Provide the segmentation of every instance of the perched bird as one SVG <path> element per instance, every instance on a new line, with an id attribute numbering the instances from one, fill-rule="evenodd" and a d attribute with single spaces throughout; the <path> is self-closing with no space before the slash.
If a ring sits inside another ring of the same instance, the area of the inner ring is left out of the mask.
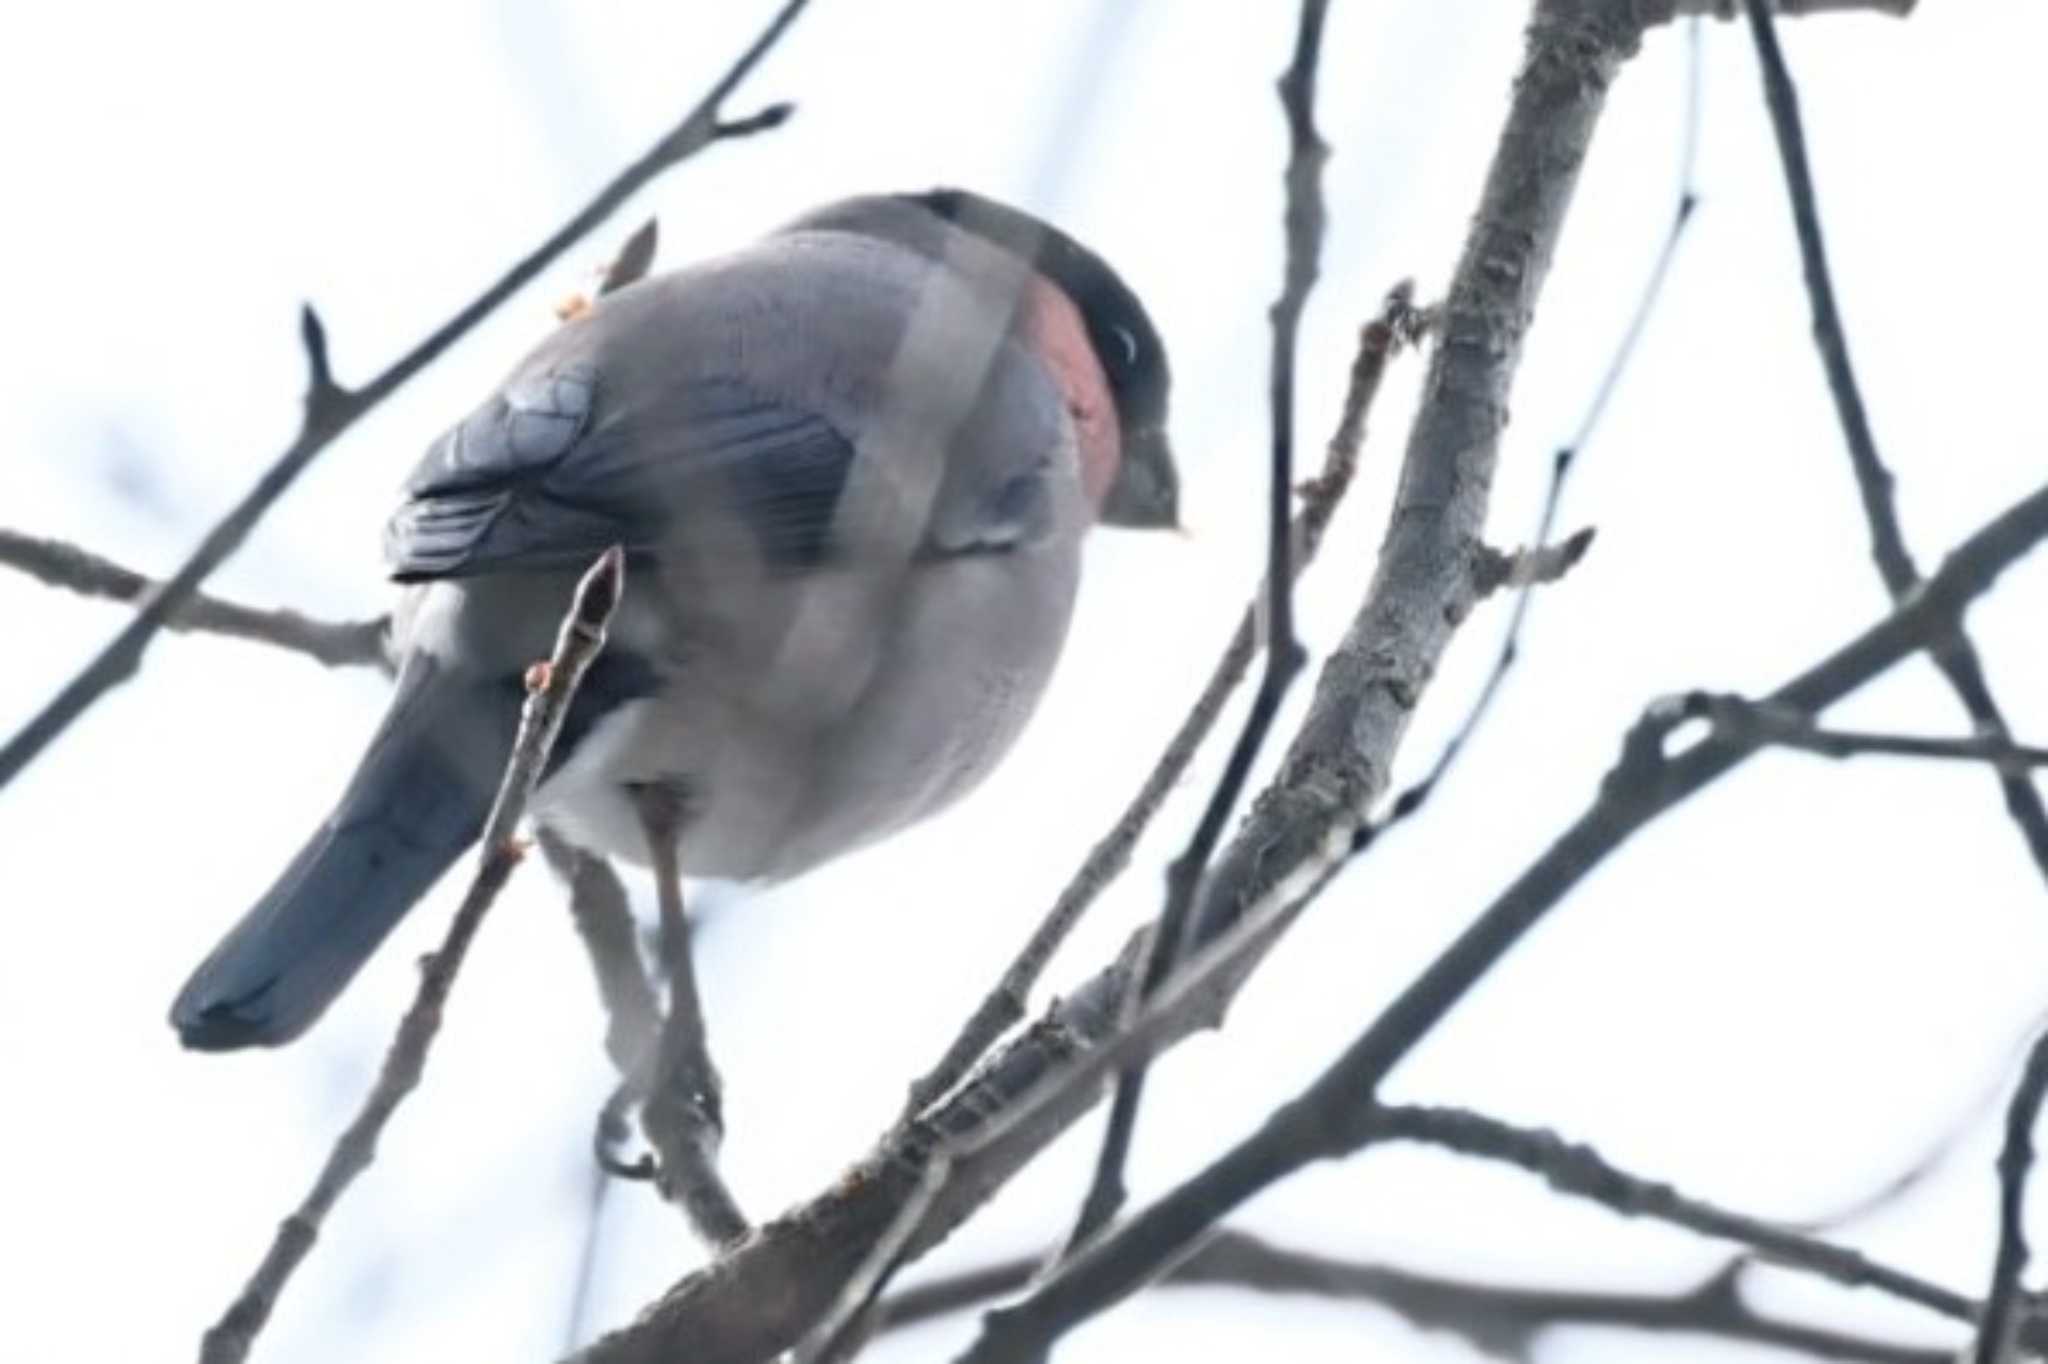
<path id="1" fill-rule="evenodd" d="M 1013 742 L 1041 694 L 1065 639 L 1090 526 L 1173 527 L 1179 486 L 1165 431 L 1169 376 L 1165 350 L 1139 299 L 1097 254 L 1023 212 L 961 190 L 849 199 L 817 210 L 744 250 L 616 291 L 553 332 L 476 411 L 429 447 L 384 535 L 393 577 L 408 588 L 394 617 L 395 697 L 335 810 L 272 887 L 195 970 L 170 1012 L 186 1046 L 214 1050 L 290 1041 L 320 1015 L 408 910 L 479 835 L 517 725 L 524 669 L 546 654 L 577 576 L 610 544 L 629 552 L 628 587 L 608 644 L 583 682 L 533 804 L 534 813 L 581 847 L 644 864 L 650 852 L 634 793 L 656 787 L 676 797 L 679 864 L 687 875 L 740 879 L 788 878 L 937 811 L 979 783 Z"/>

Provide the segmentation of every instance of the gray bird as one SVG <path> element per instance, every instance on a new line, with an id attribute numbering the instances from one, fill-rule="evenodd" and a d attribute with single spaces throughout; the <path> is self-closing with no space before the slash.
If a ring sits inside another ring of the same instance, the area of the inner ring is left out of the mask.
<path id="1" fill-rule="evenodd" d="M 624 603 L 568 717 L 532 809 L 580 847 L 644 864 L 649 851 L 634 792 L 656 786 L 680 797 L 679 864 L 690 876 L 785 879 L 933 813 L 974 787 L 1012 744 L 1042 692 L 1066 636 L 1088 527 L 1176 525 L 1177 475 L 1164 433 L 1169 377 L 1163 346 L 1139 299 L 1094 252 L 1025 213 L 960 190 L 851 199 L 817 210 L 747 249 L 620 290 L 552 333 L 476 411 L 429 447 L 384 535 L 393 578 L 408 586 L 395 617 L 396 695 L 336 808 L 278 880 L 189 977 L 170 1014 L 186 1046 L 220 1050 L 289 1041 L 321 1015 L 397 922 L 479 835 L 517 724 L 525 668 L 546 655 L 576 577 L 610 544 L 624 545 L 631 565 Z"/>

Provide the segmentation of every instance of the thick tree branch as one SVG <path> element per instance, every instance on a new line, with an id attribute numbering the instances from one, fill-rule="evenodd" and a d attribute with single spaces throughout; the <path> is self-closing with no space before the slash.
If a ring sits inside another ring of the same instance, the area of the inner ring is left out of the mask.
<path id="1" fill-rule="evenodd" d="M 655 177 L 715 143 L 776 126 L 791 110 L 783 104 L 741 121 L 723 118 L 724 101 L 779 40 L 809 0 L 786 0 L 767 27 L 698 104 L 651 149 L 613 178 L 585 207 L 461 310 L 360 389 L 342 389 L 332 378 L 324 329 L 310 306 L 303 311 L 301 333 L 309 371 L 309 389 L 300 431 L 261 478 L 89 664 L 0 748 L 1 789 L 103 694 L 135 673 L 146 645 L 217 566 L 233 553 L 275 502 L 321 451 L 464 336 Z"/>
<path id="2" fill-rule="evenodd" d="M 608 625 L 624 587 L 624 554 L 617 547 L 603 554 L 579 583 L 550 658 L 528 673 L 528 691 L 515 740 L 480 841 L 484 856 L 440 948 L 424 961 L 416 997 L 403 1018 L 376 1081 L 353 1122 L 342 1132 L 307 1198 L 283 1222 L 258 1269 L 218 1323 L 204 1335 L 200 1353 L 201 1364 L 237 1364 L 247 1356 L 294 1271 L 310 1251 L 327 1214 L 374 1159 L 377 1141 L 402 1102 L 418 1085 L 460 967 L 485 914 L 524 856 L 524 847 L 514 836 L 584 672 L 603 646 Z"/>
<path id="3" fill-rule="evenodd" d="M 308 656 L 330 667 L 369 666 L 391 671 L 385 647 L 390 617 L 341 622 L 313 619 L 293 610 L 250 607 L 193 591 L 162 622 L 170 630 L 214 634 L 268 644 Z M 0 565 L 15 568 L 48 585 L 85 595 L 123 602 L 148 601 L 161 588 L 159 583 L 101 556 L 61 541 L 35 537 L 0 528 Z"/>
<path id="4" fill-rule="evenodd" d="M 1609 82 L 1642 36 L 1632 6 L 1612 0 L 1542 0 L 1535 9 L 1509 115 L 1448 294 L 1437 313 L 1436 341 L 1389 526 L 1365 601 L 1321 671 L 1309 711 L 1272 783 L 1216 864 L 1203 894 L 1198 941 L 1213 937 L 1289 871 L 1316 856 L 1335 828 L 1385 795 L 1392 758 L 1443 651 L 1477 599 L 1474 554 L 1479 544 L 1512 381 Z"/>

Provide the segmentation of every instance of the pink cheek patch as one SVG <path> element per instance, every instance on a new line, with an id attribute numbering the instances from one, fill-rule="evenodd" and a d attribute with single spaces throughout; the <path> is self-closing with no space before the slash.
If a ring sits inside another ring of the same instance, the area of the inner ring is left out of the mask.
<path id="1" fill-rule="evenodd" d="M 1090 343 L 1077 308 L 1063 291 L 1042 278 L 1033 283 L 1027 322 L 1031 339 L 1060 386 L 1077 438 L 1081 482 L 1092 507 L 1099 509 L 1116 475 L 1120 459 L 1120 427 L 1107 377 Z"/>

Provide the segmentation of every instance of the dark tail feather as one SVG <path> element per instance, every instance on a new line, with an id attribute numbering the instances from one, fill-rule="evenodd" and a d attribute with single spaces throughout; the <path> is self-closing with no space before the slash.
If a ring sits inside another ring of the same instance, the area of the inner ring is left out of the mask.
<path id="1" fill-rule="evenodd" d="M 272 887 L 195 970 L 172 1006 L 171 1019 L 186 1046 L 214 1051 L 287 1042 L 317 1019 L 409 909 L 480 834 L 517 722 L 519 692 L 515 679 L 480 679 L 449 673 L 429 655 L 408 658 L 393 701 L 337 808 Z"/>

